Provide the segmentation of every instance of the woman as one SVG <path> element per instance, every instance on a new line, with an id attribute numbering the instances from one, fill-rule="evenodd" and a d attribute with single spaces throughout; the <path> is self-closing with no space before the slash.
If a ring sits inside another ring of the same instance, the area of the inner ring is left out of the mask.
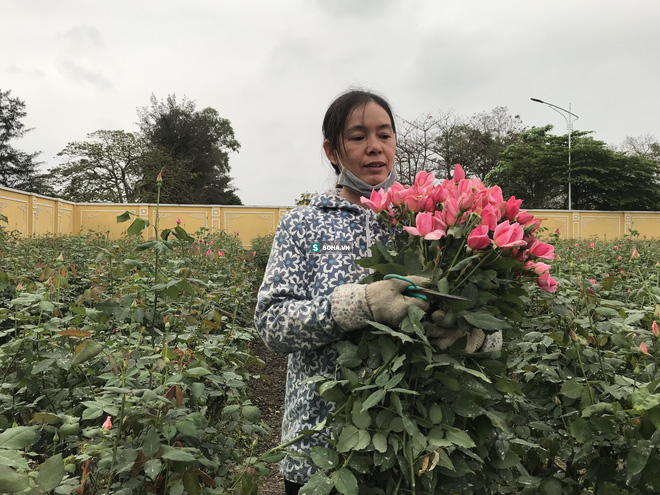
<path id="1" fill-rule="evenodd" d="M 338 176 L 338 190 L 316 196 L 309 205 L 291 210 L 279 223 L 264 280 L 259 292 L 255 316 L 257 329 L 268 347 L 275 351 L 289 354 L 285 406 L 282 428 L 282 441 L 286 442 L 297 436 L 301 430 L 313 428 L 331 412 L 333 405 L 320 397 L 314 384 L 304 383 L 309 377 L 334 374 L 336 353 L 333 346 L 345 333 L 365 326 L 368 319 L 396 327 L 408 313 L 409 306 L 416 305 L 426 310 L 427 302 L 401 294 L 409 284 L 398 280 L 386 280 L 367 285 L 357 283 L 369 273 L 353 261 L 370 254 L 369 247 L 376 241 L 388 243 L 388 234 L 373 212 L 362 207 L 358 198 L 369 195 L 374 188 L 389 188 L 396 179 L 394 160 L 396 145 L 395 121 L 389 105 L 385 99 L 369 91 L 351 90 L 339 96 L 328 108 L 323 123 L 323 150 Z M 295 493 L 317 469 L 311 464 L 287 457 L 280 463 L 288 494 Z M 321 435 L 314 435 L 294 444 L 292 448 L 309 452 L 310 447 L 325 444 Z"/>

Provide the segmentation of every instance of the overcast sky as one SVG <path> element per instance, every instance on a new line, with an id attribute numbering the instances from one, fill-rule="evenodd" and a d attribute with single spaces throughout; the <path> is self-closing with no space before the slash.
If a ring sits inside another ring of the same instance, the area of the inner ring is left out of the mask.
<path id="1" fill-rule="evenodd" d="M 0 0 L 0 87 L 26 103 L 26 125 L 35 129 L 13 145 L 27 152 L 39 151 L 46 167 L 59 163 L 56 155 L 68 142 L 85 140 L 86 135 L 100 129 L 136 131 L 137 108 L 148 106 L 151 94 L 162 100 L 170 93 L 196 101 L 198 109 L 211 106 L 231 122 L 242 149 L 229 160 L 238 195 L 246 205 L 292 205 L 302 192 L 322 192 L 333 185 L 333 174 L 322 154 L 321 120 L 330 101 L 351 85 L 379 91 L 389 99 L 398 115 L 408 119 L 451 109 L 463 117 L 504 105 L 528 127 L 554 124 L 557 133 L 566 133 L 566 121 L 547 106 L 529 101 L 532 96 L 571 110 L 579 116 L 574 129 L 594 131 L 594 137 L 617 146 L 627 137 L 650 133 L 660 139 L 660 1 L 654 0 L 205 0 Z"/>

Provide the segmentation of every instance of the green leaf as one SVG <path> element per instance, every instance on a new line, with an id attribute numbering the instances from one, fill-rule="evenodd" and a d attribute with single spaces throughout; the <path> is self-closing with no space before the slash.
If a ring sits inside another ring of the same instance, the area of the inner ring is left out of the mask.
<path id="1" fill-rule="evenodd" d="M 632 400 L 633 406 L 636 410 L 646 411 L 652 409 L 660 404 L 660 394 L 652 394 L 648 391 L 646 387 L 641 387 L 633 392 L 632 396 Z"/>
<path id="2" fill-rule="evenodd" d="M 333 469 L 339 466 L 339 457 L 337 453 L 333 450 L 326 447 L 317 446 L 310 449 L 311 457 L 313 462 L 322 469 L 327 470 Z"/>
<path id="3" fill-rule="evenodd" d="M 563 493 L 562 486 L 560 480 L 553 478 L 545 478 L 541 483 L 539 488 L 542 495 L 562 495 Z"/>
<path id="4" fill-rule="evenodd" d="M 197 460 L 197 457 L 188 450 L 184 450 L 184 448 L 179 448 L 163 445 L 162 448 L 163 449 L 162 458 L 174 461 L 185 462 L 193 462 Z"/>
<path id="5" fill-rule="evenodd" d="M 176 426 L 177 431 L 184 435 L 190 436 L 194 437 L 197 436 L 197 429 L 192 422 L 186 420 L 182 420 L 175 423 L 175 428 Z"/>
<path id="6" fill-rule="evenodd" d="M 186 494 L 191 495 L 200 495 L 200 486 L 198 476 L 195 472 L 190 469 L 184 472 L 183 479 L 183 484 Z"/>
<path id="7" fill-rule="evenodd" d="M 0 465 L 0 487 L 2 487 L 2 493 L 18 493 L 29 487 L 29 476 L 26 474 L 19 474 L 9 467 L 7 466 Z"/>
<path id="8" fill-rule="evenodd" d="M 6 430 L 0 434 L 0 448 L 7 449 L 13 449 L 22 450 L 34 444 L 41 437 L 36 427 L 16 426 Z"/>
<path id="9" fill-rule="evenodd" d="M 14 450 L 10 450 L 0 449 L 0 466 L 6 466 L 13 467 L 21 469 L 27 469 L 28 465 L 27 459 L 23 458 L 20 451 Z"/>
<path id="10" fill-rule="evenodd" d="M 124 213 L 119 215 L 116 217 L 117 221 L 117 223 L 121 223 L 125 222 L 129 220 L 131 216 L 131 214 L 129 211 L 125 211 Z"/>
<path id="11" fill-rule="evenodd" d="M 282 459 L 287 455 L 285 451 L 281 450 L 272 450 L 268 451 L 261 456 L 262 461 L 268 463 L 273 463 L 278 462 Z"/>
<path id="12" fill-rule="evenodd" d="M 645 467 L 648 461 L 648 459 L 653 449 L 651 442 L 644 440 L 638 440 L 636 444 L 631 447 L 626 460 L 626 482 L 629 486 L 633 477 L 642 471 Z"/>
<path id="13" fill-rule="evenodd" d="M 385 453 L 387 450 L 387 438 L 384 434 L 380 432 L 376 432 L 373 436 L 371 440 L 376 450 L 381 453 Z"/>
<path id="14" fill-rule="evenodd" d="M 361 412 L 368 411 L 372 407 L 381 402 L 387 393 L 386 390 L 378 390 L 373 393 L 366 399 L 362 405 Z"/>
<path id="15" fill-rule="evenodd" d="M 145 228 L 149 225 L 149 221 L 145 219 L 140 218 L 136 218 L 130 226 L 128 227 L 127 232 L 128 235 L 136 235 L 140 233 Z"/>
<path id="16" fill-rule="evenodd" d="M 578 383 L 575 379 L 571 379 L 571 380 L 564 382 L 560 390 L 560 393 L 565 396 L 573 399 L 577 399 L 581 397 L 584 390 L 584 385 Z"/>
<path id="17" fill-rule="evenodd" d="M 58 486 L 62 480 L 65 474 L 64 464 L 62 454 L 58 454 L 46 460 L 40 467 L 37 478 L 37 482 L 40 488 L 46 492 L 49 492 Z"/>
<path id="18" fill-rule="evenodd" d="M 481 311 L 479 312 L 466 311 L 460 315 L 473 326 L 480 329 L 493 331 L 500 330 L 504 330 L 510 328 L 510 325 L 504 320 L 500 319 L 489 313 Z"/>
<path id="19" fill-rule="evenodd" d="M 587 441 L 592 438 L 593 434 L 593 430 L 590 424 L 587 420 L 580 418 L 575 421 L 570 425 L 569 430 L 572 436 L 579 442 L 583 443 Z"/>
<path id="20" fill-rule="evenodd" d="M 384 333 L 400 340 L 405 343 L 408 342 L 412 343 L 413 341 L 411 337 L 401 332 L 396 331 L 387 326 L 377 322 L 367 320 L 366 323 L 367 323 L 377 329 L 380 332 L 373 332 L 376 333 Z"/>
<path id="21" fill-rule="evenodd" d="M 299 491 L 299 495 L 330 495 L 334 485 L 331 479 L 323 472 L 318 472 L 311 476 L 309 480 Z"/>
<path id="22" fill-rule="evenodd" d="M 149 458 L 154 458 L 159 450 L 161 446 L 161 441 L 160 436 L 157 431 L 153 428 L 151 428 L 146 436 L 145 436 L 142 447 L 142 451 L 145 456 Z"/>
<path id="23" fill-rule="evenodd" d="M 453 272 L 461 270 L 466 267 L 474 260 L 481 257 L 482 255 L 483 254 L 478 254 L 463 259 L 449 269 L 449 272 Z"/>
<path id="24" fill-rule="evenodd" d="M 151 480 L 155 480 L 161 472 L 162 468 L 162 462 L 158 459 L 150 459 L 145 463 L 144 468 L 145 473 Z"/>
<path id="25" fill-rule="evenodd" d="M 331 479 L 335 487 L 341 494 L 348 495 L 358 495 L 358 485 L 357 480 L 353 474 L 349 469 L 343 467 L 331 474 Z"/>
<path id="26" fill-rule="evenodd" d="M 248 421 L 252 423 L 257 423 L 260 421 L 261 415 L 259 408 L 253 405 L 244 405 L 241 409 L 241 413 L 244 418 Z"/>
<path id="27" fill-rule="evenodd" d="M 353 450 L 361 450 L 367 447 L 371 442 L 370 434 L 365 430 L 359 429 L 354 426 L 349 424 L 343 428 L 339 436 L 337 446 L 337 452 L 344 453 Z"/>
<path id="28" fill-rule="evenodd" d="M 88 340 L 83 342 L 76 347 L 73 358 L 71 362 L 72 366 L 77 366 L 101 353 L 103 349 L 102 345 L 96 342 Z"/>
<path id="29" fill-rule="evenodd" d="M 196 367 L 194 368 L 188 369 L 185 373 L 184 371 L 184 376 L 191 377 L 199 378 L 208 375 L 212 373 L 211 371 L 203 367 Z"/>
<path id="30" fill-rule="evenodd" d="M 156 244 L 156 241 L 149 241 L 138 245 L 133 249 L 137 252 L 144 251 L 151 248 L 152 247 Z"/>
<path id="31" fill-rule="evenodd" d="M 454 428 L 444 426 L 446 438 L 454 444 L 466 448 L 472 448 L 476 446 L 472 439 L 470 437 L 467 432 Z"/>

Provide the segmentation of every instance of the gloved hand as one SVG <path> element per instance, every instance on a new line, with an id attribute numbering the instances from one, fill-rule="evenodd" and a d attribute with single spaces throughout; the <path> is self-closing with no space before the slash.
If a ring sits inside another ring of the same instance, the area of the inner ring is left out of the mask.
<path id="1" fill-rule="evenodd" d="M 366 286 L 366 300 L 374 320 L 395 328 L 398 326 L 408 313 L 408 308 L 413 305 L 417 306 L 426 311 L 429 306 L 428 302 L 416 297 L 405 296 L 403 293 L 410 285 L 407 281 L 396 279 L 390 279 L 373 283 Z M 420 285 L 428 281 L 428 279 L 417 276 L 409 276 L 408 279 L 415 284 Z"/>
<path id="2" fill-rule="evenodd" d="M 445 318 L 445 314 L 442 310 L 437 310 L 431 316 L 432 321 L 425 324 L 426 334 L 430 344 L 438 350 L 443 351 L 449 348 L 459 339 L 466 337 L 466 341 L 465 352 L 469 354 L 477 352 L 483 353 L 499 351 L 502 347 L 503 339 L 501 331 L 495 332 L 491 334 L 486 334 L 482 329 L 474 328 L 467 332 L 455 326 L 445 327 L 441 324 Z"/>
<path id="3" fill-rule="evenodd" d="M 331 314 L 336 323 L 345 330 L 350 331 L 366 326 L 366 320 L 372 320 L 396 328 L 407 315 L 409 306 L 415 305 L 426 311 L 429 303 L 419 298 L 402 295 L 410 284 L 398 279 L 389 279 L 366 285 L 356 284 L 344 284 L 337 287 L 333 292 Z M 418 285 L 428 281 L 425 277 L 409 276 L 410 281 Z"/>

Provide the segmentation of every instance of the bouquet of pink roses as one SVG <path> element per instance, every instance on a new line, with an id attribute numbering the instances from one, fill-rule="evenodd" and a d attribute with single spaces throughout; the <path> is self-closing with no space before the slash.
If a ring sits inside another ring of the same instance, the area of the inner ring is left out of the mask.
<path id="1" fill-rule="evenodd" d="M 391 243 L 372 246 L 372 256 L 356 262 L 371 269 L 367 283 L 390 276 L 407 277 L 413 275 L 426 277 L 430 309 L 426 312 L 413 305 L 398 329 L 374 322 L 364 331 L 353 331 L 336 344 L 338 374 L 314 379 L 323 398 L 335 403 L 335 409 L 315 428 L 300 435 L 327 434 L 329 447 L 313 447 L 309 458 L 322 469 L 313 475 L 300 494 L 332 494 L 459 493 L 495 493 L 504 486 L 510 494 L 525 487 L 525 473 L 512 471 L 530 451 L 542 451 L 511 423 L 520 402 L 517 382 L 506 374 L 506 360 L 501 352 L 477 352 L 469 346 L 469 335 L 511 331 L 524 317 L 524 301 L 532 284 L 547 292 L 555 292 L 557 284 L 550 274 L 550 265 L 541 260 L 553 260 L 555 247 L 534 237 L 541 222 L 520 208 L 522 202 L 513 197 L 505 201 L 500 187 L 486 187 L 479 179 L 466 179 L 460 165 L 455 166 L 453 177 L 437 184 L 433 173 L 419 172 L 413 185 L 407 188 L 396 182 L 389 190 L 376 191 L 361 201 L 378 214 L 391 230 Z M 441 349 L 432 337 L 446 333 Z"/>

